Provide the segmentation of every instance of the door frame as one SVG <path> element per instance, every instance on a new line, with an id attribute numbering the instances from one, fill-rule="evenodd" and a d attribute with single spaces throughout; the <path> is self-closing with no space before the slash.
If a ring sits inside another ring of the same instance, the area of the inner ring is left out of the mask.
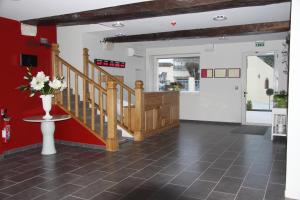
<path id="1" fill-rule="evenodd" d="M 279 52 L 275 50 L 273 51 L 258 51 L 244 52 L 242 55 L 243 71 L 242 69 L 241 77 L 242 81 L 241 82 L 241 89 L 242 87 L 241 94 L 241 122 L 244 126 L 245 125 L 247 124 L 246 117 L 246 111 L 247 111 L 246 107 L 246 103 L 247 99 L 245 94 L 244 96 L 244 92 L 247 92 L 247 69 L 248 65 L 247 61 L 247 57 L 250 56 L 267 55 L 274 54 L 274 60 L 273 81 L 274 79 L 273 84 L 274 91 L 276 91 L 275 84 L 275 69 L 278 69 L 279 61 Z"/>

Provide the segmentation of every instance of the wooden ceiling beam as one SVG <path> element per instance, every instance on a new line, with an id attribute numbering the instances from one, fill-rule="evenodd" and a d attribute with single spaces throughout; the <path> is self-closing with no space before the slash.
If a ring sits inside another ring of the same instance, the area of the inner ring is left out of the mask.
<path id="1" fill-rule="evenodd" d="M 61 26 L 76 25 L 91 24 L 115 21 L 119 21 L 144 18 L 164 16 L 191 13 L 202 12 L 225 9 L 243 7 L 256 6 L 260 6 L 280 3 L 287 2 L 291 2 L 291 0 L 156 0 L 152 1 L 142 2 L 137 3 L 99 9 L 87 11 L 68 14 L 54 16 L 42 18 L 26 20 L 21 22 L 24 23 L 34 25 L 57 25 Z"/>
<path id="2" fill-rule="evenodd" d="M 290 30 L 290 21 L 285 21 L 281 22 L 273 22 L 253 24 L 241 25 L 230 26 L 210 28 L 199 29 L 185 30 L 176 31 L 145 34 L 124 36 L 114 37 L 109 37 L 104 39 L 105 41 L 115 43 L 134 42 L 151 41 L 166 40 L 183 39 L 204 38 L 217 37 L 230 36 L 251 35 L 281 32 L 285 32 Z"/>

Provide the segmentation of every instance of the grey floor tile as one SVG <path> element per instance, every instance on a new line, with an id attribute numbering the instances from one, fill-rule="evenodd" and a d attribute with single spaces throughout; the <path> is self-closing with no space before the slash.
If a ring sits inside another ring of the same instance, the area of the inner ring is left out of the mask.
<path id="1" fill-rule="evenodd" d="M 147 179 L 153 176 L 159 172 L 162 168 L 157 166 L 151 165 L 148 166 L 141 170 L 131 175 L 131 176 L 140 178 Z"/>
<path id="2" fill-rule="evenodd" d="M 191 185 L 200 175 L 200 173 L 187 171 L 183 171 L 172 180 L 171 183 L 174 184 L 180 185 L 187 186 Z"/>
<path id="3" fill-rule="evenodd" d="M 285 186 L 280 184 L 268 184 L 266 194 L 265 196 L 265 200 L 283 200 L 284 198 Z"/>
<path id="4" fill-rule="evenodd" d="M 107 191 L 114 193 L 120 194 L 121 195 L 125 195 L 136 188 L 137 187 L 144 182 L 144 179 L 137 178 L 131 177 L 129 177 L 127 178 L 110 188 Z"/>
<path id="5" fill-rule="evenodd" d="M 218 192 L 213 191 L 213 193 L 212 191 L 207 199 L 208 200 L 235 200 L 235 195 L 226 193 Z"/>
<path id="6" fill-rule="evenodd" d="M 19 200 L 24 199 L 28 200 L 33 199 L 47 192 L 48 191 L 37 188 L 28 188 L 30 189 L 24 190 L 24 191 L 12 196 L 13 197 L 8 198 L 8 200 Z"/>
<path id="7" fill-rule="evenodd" d="M 95 197 L 92 198 L 92 200 L 118 200 L 122 197 L 120 195 L 108 192 L 104 192 L 100 194 L 95 196 Z"/>
<path id="8" fill-rule="evenodd" d="M 205 181 L 197 181 L 191 185 L 184 193 L 183 196 L 192 197 L 194 198 L 205 199 L 213 189 L 215 187 L 216 183 Z"/>
<path id="9" fill-rule="evenodd" d="M 222 177 L 225 172 L 225 170 L 217 169 L 210 168 L 206 170 L 199 178 L 199 180 L 203 180 L 215 182 L 218 182 Z"/>
<path id="10" fill-rule="evenodd" d="M 185 169 L 189 171 L 201 172 L 201 173 L 205 171 L 212 163 L 210 162 L 203 161 L 200 161 L 196 162 L 190 165 Z"/>
<path id="11" fill-rule="evenodd" d="M 240 166 L 232 165 L 228 170 L 225 175 L 226 176 L 237 178 L 239 178 L 243 179 L 246 175 L 249 169 L 249 168 L 244 166 Z"/>
<path id="12" fill-rule="evenodd" d="M 88 185 L 82 189 L 78 191 L 77 192 L 72 194 L 72 196 L 79 197 L 84 199 L 88 199 L 102 192 L 115 184 L 114 182 L 107 181 L 103 180 L 99 180 L 95 182 L 89 185 Z"/>
<path id="13" fill-rule="evenodd" d="M 265 190 L 266 189 L 269 177 L 269 176 L 264 175 L 252 174 L 248 174 L 245 180 L 244 179 L 243 185 L 244 187 L 248 187 L 252 188 L 261 189 Z"/>
<path id="14" fill-rule="evenodd" d="M 236 194 L 238 191 L 241 185 L 243 180 L 241 179 L 234 178 L 228 177 L 223 177 L 217 185 L 214 191 L 218 191 L 220 192 Z"/>
<path id="15" fill-rule="evenodd" d="M 159 190 L 164 185 L 170 181 L 175 176 L 172 176 L 164 174 L 158 174 L 156 175 L 144 182 L 141 186 L 142 187 L 146 189 L 148 189 L 154 191 Z"/>
<path id="16" fill-rule="evenodd" d="M 156 200 L 177 199 L 186 189 L 186 187 L 176 185 L 168 184 L 167 184 L 156 193 L 148 199 L 152 200 Z"/>
<path id="17" fill-rule="evenodd" d="M 238 193 L 237 196 L 236 200 L 263 200 L 265 191 L 263 190 L 254 189 L 248 188 L 244 188 L 242 187 Z"/>
<path id="18" fill-rule="evenodd" d="M 47 192 L 44 194 L 36 198 L 35 200 L 56 200 L 61 199 L 68 196 L 69 195 L 82 188 L 79 186 L 74 185 L 70 184 L 66 184 L 49 192 Z"/>
<path id="19" fill-rule="evenodd" d="M 231 164 L 232 164 L 233 160 L 218 159 L 209 167 L 219 169 L 224 169 L 224 170 L 228 169 Z"/>

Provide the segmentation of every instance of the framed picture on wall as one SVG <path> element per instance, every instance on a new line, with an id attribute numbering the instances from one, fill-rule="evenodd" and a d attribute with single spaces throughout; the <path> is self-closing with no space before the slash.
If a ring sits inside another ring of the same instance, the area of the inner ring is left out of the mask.
<path id="1" fill-rule="evenodd" d="M 217 78 L 226 78 L 227 76 L 227 69 L 225 68 L 217 68 L 219 69 L 214 69 L 214 77 Z"/>
<path id="2" fill-rule="evenodd" d="M 201 78 L 213 78 L 213 69 L 201 69 Z"/>
<path id="3" fill-rule="evenodd" d="M 241 69 L 239 68 L 229 68 L 228 71 L 228 78 L 240 78 L 241 74 Z"/>

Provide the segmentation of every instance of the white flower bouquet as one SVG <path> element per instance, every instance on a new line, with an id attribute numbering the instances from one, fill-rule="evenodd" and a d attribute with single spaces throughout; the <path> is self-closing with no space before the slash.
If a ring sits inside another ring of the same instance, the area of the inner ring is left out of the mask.
<path id="1" fill-rule="evenodd" d="M 40 93 L 40 95 L 53 95 L 55 92 L 62 91 L 67 87 L 66 83 L 64 79 L 64 77 L 56 77 L 51 80 L 50 79 L 48 75 L 47 77 L 43 71 L 38 72 L 34 77 L 31 72 L 31 68 L 27 68 L 27 71 L 25 76 L 24 77 L 25 80 L 27 80 L 29 84 L 25 85 L 22 85 L 18 87 L 19 90 L 24 91 L 29 90 L 30 92 L 30 97 L 34 96 L 36 93 Z"/>

